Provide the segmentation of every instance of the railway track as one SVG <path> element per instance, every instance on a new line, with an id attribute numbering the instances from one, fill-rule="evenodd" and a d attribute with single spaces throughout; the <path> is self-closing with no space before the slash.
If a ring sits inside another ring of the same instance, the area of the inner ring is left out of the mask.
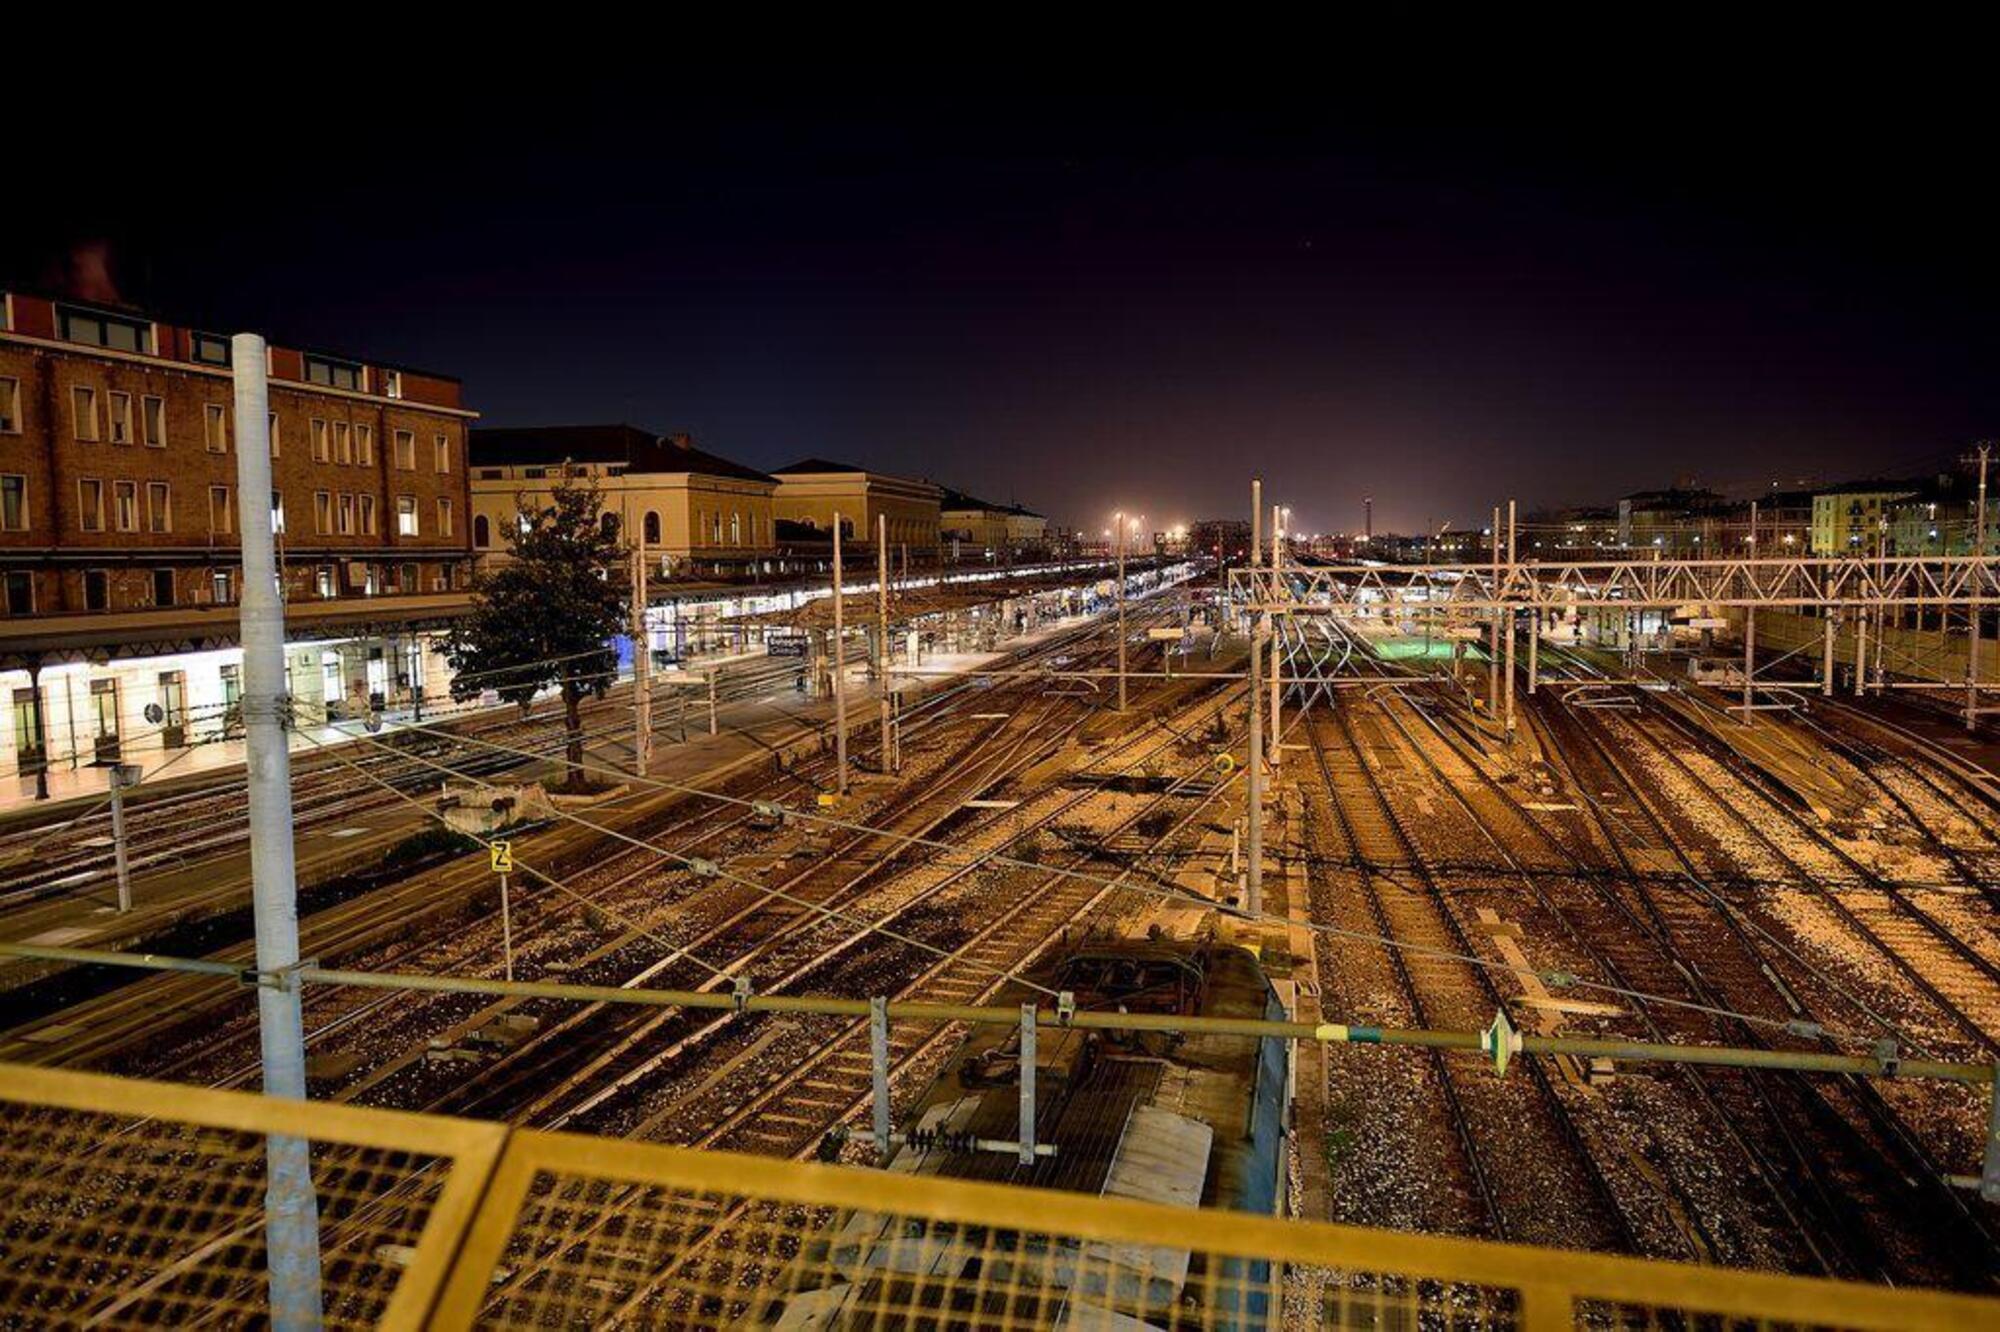
<path id="1" fill-rule="evenodd" d="M 1455 906 L 1456 890 L 1431 874 L 1423 849 L 1377 763 L 1393 747 L 1352 714 L 1354 705 L 1343 697 L 1330 703 L 1326 720 L 1308 720 L 1307 732 L 1327 807 L 1349 845 L 1365 862 L 1395 857 L 1415 871 L 1421 890 L 1407 890 L 1370 873 L 1359 875 L 1377 933 L 1422 949 L 1384 948 L 1403 1003 L 1418 1026 L 1482 1028 L 1506 1003 L 1487 969 L 1460 959 L 1481 956 Z M 1486 1211 L 1484 1226 L 1497 1238 L 1638 1252 L 1638 1239 L 1597 1159 L 1539 1061 L 1528 1061 L 1526 1078 L 1503 1081 L 1436 1055 L 1431 1064 L 1461 1155 Z M 1545 1206 L 1552 1195 L 1569 1200 L 1560 1216 Z M 1507 1145 L 1498 1165 L 1492 1146 Z"/>
<path id="2" fill-rule="evenodd" d="M 380 969 L 415 963 L 425 969 L 471 964 L 498 973 L 500 940 L 489 913 L 464 910 L 440 913 L 440 900 L 465 905 L 493 882 L 485 865 L 466 860 L 438 873 L 382 888 L 306 920 L 305 948 L 327 964 L 364 956 Z M 255 1019 L 246 997 L 198 977 L 162 975 L 5 1034 L 0 1054 L 29 1061 L 100 1065 L 166 1042 L 173 1030 L 231 1019 L 214 1033 L 221 1040 L 246 1041 Z M 603 892 L 607 883 L 630 889 L 635 904 L 643 905 L 646 873 L 657 868 L 657 853 L 631 852 L 606 860 L 589 849 L 598 836 L 568 827 L 554 831 L 555 849 L 534 848 L 532 863 L 560 875 L 580 870 L 586 891 Z M 676 809 L 683 801 L 669 796 L 664 814 L 641 807 L 609 821 L 630 834 L 657 840 L 669 836 L 700 839 L 687 843 L 716 856 L 718 841 L 741 830 L 748 812 L 740 806 L 697 803 L 692 817 Z M 310 1046 L 394 1005 L 395 995 L 359 997 L 324 991 L 309 1005 Z M 923 725 L 955 714 L 988 693 L 956 686 L 925 702 L 931 711 L 913 714 L 904 736 L 915 742 Z M 786 797 L 814 787 L 805 777 L 831 759 L 810 759 L 803 773 L 767 777 L 730 792 L 740 799 Z M 1031 662 L 1070 649 L 1102 627 L 1089 624 L 1036 646 L 1023 656 Z M 254 1060 L 245 1057 L 226 1070 L 204 1068 L 197 1076 L 204 1082 L 237 1082 L 254 1072 Z M 192 1061 L 181 1055 L 162 1070 L 139 1060 L 122 1065 L 127 1071 L 187 1074 Z M 221 959 L 248 964 L 248 943 L 215 954 Z M 554 900 L 552 889 L 529 890 L 522 901 Z"/>
<path id="3" fill-rule="evenodd" d="M 1737 1135 L 1754 1170 L 1794 1215 L 1787 1218 L 1817 1265 L 1830 1273 L 1886 1280 L 1919 1280 L 1976 1287 L 1992 1281 L 1995 1237 L 1938 1168 L 1911 1119 L 1934 1124 L 1937 1107 L 1918 1104 L 1940 1090 L 1859 1079 L 1741 1078 L 1705 1073 L 1693 1081 L 1710 1088 L 1724 1121 L 1739 1130 L 1759 1126 L 1758 1145 Z M 1609 843 L 1623 855 L 1635 823 L 1677 861 L 1685 880 L 1678 892 L 1636 872 L 1598 880 L 1598 888 L 1653 950 L 1605 949 L 1604 965 L 1651 993 L 1669 993 L 1676 978 L 1697 1003 L 1802 1025 L 1792 1033 L 1716 1018 L 1707 1034 L 1690 1011 L 1662 1007 L 1640 1014 L 1665 1035 L 1687 1029 L 1682 1039 L 1721 1039 L 1768 1048 L 1829 1049 L 1826 1038 L 1814 1036 L 1832 1007 L 1909 1044 L 1908 1036 L 1880 1015 L 1894 995 L 1864 1001 L 1755 920 L 1756 904 L 1732 905 L 1702 881 L 1693 845 L 1704 833 L 1679 812 L 1694 795 L 1685 783 L 1668 790 L 1634 761 L 1633 731 L 1593 711 L 1591 723 L 1556 702 L 1538 710 L 1586 811 L 1596 813 L 1617 802 L 1633 815 Z M 1705 787 L 1709 800 L 1748 820 L 1750 812 Z M 1852 938 L 1862 948 L 1884 946 L 1878 936 L 1863 933 Z M 1805 867 L 1791 861 L 1786 876 L 1812 880 Z M 1960 1153 L 1979 1151 L 1976 1142 L 1953 1144 Z"/>

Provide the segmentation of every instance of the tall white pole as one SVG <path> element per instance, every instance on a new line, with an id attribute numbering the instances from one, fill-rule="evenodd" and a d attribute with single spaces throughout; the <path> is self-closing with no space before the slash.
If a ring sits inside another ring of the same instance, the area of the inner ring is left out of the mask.
<path id="1" fill-rule="evenodd" d="M 1500 699 L 1499 695 L 1501 647 L 1500 640 L 1501 616 L 1497 607 L 1491 614 L 1490 629 L 1488 641 L 1488 685 L 1487 718 L 1497 721 L 1500 711 Z M 1502 541 L 1499 506 L 1493 508 L 1489 530 L 1489 543 L 1492 589 L 1497 594 L 1500 582 L 1500 545 Z"/>
<path id="2" fill-rule="evenodd" d="M 109 784 L 118 910 L 122 914 L 132 910 L 132 896 L 126 825 L 124 816 L 123 791 L 129 785 L 136 785 L 141 769 L 136 765 L 128 765 L 121 762 L 109 769 Z"/>
<path id="3" fill-rule="evenodd" d="M 1257 604 L 1260 597 L 1253 580 L 1250 613 L 1250 652 L 1247 676 L 1249 700 L 1249 751 L 1245 774 L 1248 869 L 1245 908 L 1254 914 L 1262 911 L 1262 855 L 1263 835 L 1262 802 L 1264 764 L 1260 675 L 1263 627 Z M 1253 525 L 1260 523 L 1261 481 L 1253 481 Z M 1253 561 L 1259 560 L 1257 543 L 1253 540 Z"/>
<path id="4" fill-rule="evenodd" d="M 264 1094 L 302 1100 L 307 1096 L 300 993 L 294 969 L 299 961 L 296 888 L 288 740 L 289 699 L 285 675 L 283 604 L 279 594 L 273 535 L 266 344 L 260 335 L 243 333 L 232 338 L 239 523 L 243 575 L 240 614 L 244 661 L 241 709 L 245 730 L 248 819 Z M 267 1138 L 266 1239 L 272 1326 L 287 1331 L 319 1327 L 321 1320 L 318 1214 L 307 1139 L 274 1134 Z"/>
<path id="5" fill-rule="evenodd" d="M 1496 579 L 1496 600 L 1502 600 L 1501 614 L 1504 627 L 1504 729 L 1510 744 L 1516 732 L 1515 674 L 1517 639 L 1516 614 L 1500 595 L 1501 581 Z M 1512 581 L 1516 556 L 1516 533 L 1517 515 L 1516 500 L 1510 499 L 1507 506 L 1507 580 Z"/>
<path id="6" fill-rule="evenodd" d="M 886 535 L 886 514 L 878 515 L 877 549 L 878 553 L 878 620 L 876 637 L 877 675 L 880 692 L 879 714 L 881 757 L 881 769 L 886 774 L 897 771 L 900 767 L 893 734 L 890 669 L 891 665 L 889 603 L 889 565 Z"/>
<path id="7" fill-rule="evenodd" d="M 1281 506 L 1272 505 L 1271 556 L 1272 610 L 1268 618 L 1272 629 L 1272 640 L 1269 664 L 1270 709 L 1267 744 L 1270 764 L 1274 777 L 1282 766 L 1281 725 L 1281 652 L 1276 606 L 1283 587 L 1282 567 L 1283 516 Z"/>
<path id="8" fill-rule="evenodd" d="M 1967 693 L 1964 724 L 1967 731 L 1975 730 L 1977 718 L 1982 618 L 1983 608 L 1976 604 L 1971 608 L 1968 643 Z M 1985 521 L 1990 445 L 1982 443 L 1979 448 L 1979 474 L 1973 546 L 1974 556 L 1983 558 L 1985 554 Z M 1982 593 L 1988 585 L 1983 568 L 1976 565 L 1973 586 L 1976 595 Z"/>
<path id="9" fill-rule="evenodd" d="M 843 645 L 844 641 L 844 587 L 842 557 L 842 517 L 836 510 L 833 517 L 832 552 L 832 586 L 834 622 L 832 652 L 832 687 L 835 710 L 836 736 L 837 792 L 844 797 L 848 792 L 847 723 L 844 693 Z"/>
<path id="10" fill-rule="evenodd" d="M 634 763 L 636 773 L 643 777 L 649 769 L 652 743 L 650 657 L 650 644 L 646 618 L 648 605 L 647 553 L 642 529 L 633 553 L 632 592 L 632 637 L 634 664 L 634 718 L 635 722 Z"/>
<path id="11" fill-rule="evenodd" d="M 1115 517 L 1117 530 L 1116 563 L 1117 664 L 1118 680 L 1118 712 L 1123 713 L 1127 707 L 1127 669 L 1125 555 L 1127 517 L 1121 510 Z"/>

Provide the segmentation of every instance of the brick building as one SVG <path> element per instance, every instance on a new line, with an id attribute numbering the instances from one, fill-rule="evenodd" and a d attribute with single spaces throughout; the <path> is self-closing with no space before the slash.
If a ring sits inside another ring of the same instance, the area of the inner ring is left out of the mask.
<path id="1" fill-rule="evenodd" d="M 0 293 L 0 685 L 10 696 L 3 732 L 10 748 L 28 768 L 68 749 L 109 761 L 135 713 L 149 703 L 191 714 L 170 736 L 197 736 L 197 700 L 216 694 L 215 715 L 227 716 L 240 583 L 233 390 L 227 336 L 159 321 L 145 313 L 14 292 Z M 274 521 L 291 637 L 328 644 L 296 654 L 292 691 L 305 704 L 396 694 L 425 671 L 413 636 L 464 608 L 469 562 L 468 412 L 457 380 L 275 344 L 269 352 Z M 81 727 L 42 678 L 45 668 L 83 668 L 92 703 Z M 114 661 L 221 653 L 195 680 L 180 666 L 113 671 Z"/>

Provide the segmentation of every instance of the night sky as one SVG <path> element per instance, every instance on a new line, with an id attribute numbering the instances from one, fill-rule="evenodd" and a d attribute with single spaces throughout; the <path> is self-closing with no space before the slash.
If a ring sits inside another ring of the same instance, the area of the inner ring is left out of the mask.
<path id="1" fill-rule="evenodd" d="M 469 69 L 470 88 L 430 91 L 417 79 L 345 110 L 336 152 L 314 153 L 289 115 L 258 130 L 247 210 L 233 210 L 219 139 L 191 171 L 182 130 L 105 170 L 79 170 L 71 138 L 11 172 L 38 185 L 35 208 L 0 211 L 8 276 L 33 284 L 94 279 L 97 254 L 122 295 L 172 318 L 457 374 L 488 425 L 615 421 L 693 433 L 705 447 L 766 468 L 813 454 L 917 474 L 1093 528 L 1116 506 L 1145 511 L 1153 525 L 1244 513 L 1253 468 L 1307 530 L 1360 526 L 1360 496 L 1374 495 L 1377 530 L 1477 519 L 1492 502 L 1582 503 L 1690 477 L 1723 489 L 1922 468 L 1997 430 L 1992 112 L 1933 87 L 1920 102 L 1841 80 L 1720 100 L 1697 78 L 1612 104 L 1593 96 L 1284 100 L 1175 91 L 1139 97 L 1054 97 L 1000 83 L 902 97 L 868 80 L 840 89 L 614 78 L 592 93 L 484 81 Z"/>

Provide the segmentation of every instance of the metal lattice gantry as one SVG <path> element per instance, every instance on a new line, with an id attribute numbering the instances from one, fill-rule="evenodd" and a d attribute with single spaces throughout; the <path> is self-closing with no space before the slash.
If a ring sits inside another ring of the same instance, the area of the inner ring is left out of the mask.
<path id="1" fill-rule="evenodd" d="M 1799 556 L 1742 558 L 1622 560 L 1401 565 L 1369 563 L 1238 568 L 1230 572 L 1231 592 L 1241 602 L 1296 611 L 1378 612 L 1386 607 L 1407 613 L 1445 614 L 1513 609 L 1669 609 L 1683 606 L 1846 609 L 1921 606 L 1934 610 L 2000 606 L 2000 555 L 1839 557 Z"/>

